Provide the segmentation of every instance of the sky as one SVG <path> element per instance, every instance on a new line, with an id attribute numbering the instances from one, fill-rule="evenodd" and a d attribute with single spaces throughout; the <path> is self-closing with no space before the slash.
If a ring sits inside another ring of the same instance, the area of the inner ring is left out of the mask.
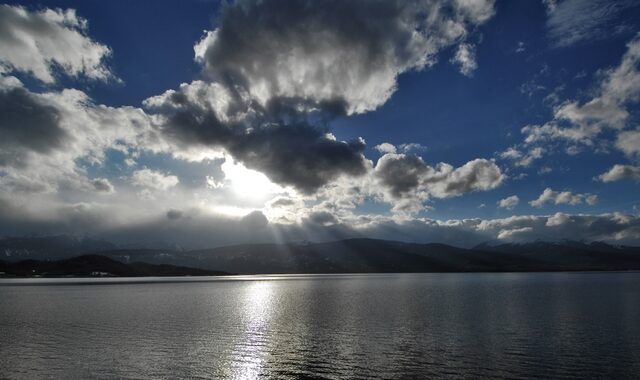
<path id="1" fill-rule="evenodd" d="M 193 1 L 182 2 L 62 1 L 4 3 L 0 9 L 0 236 L 69 234 L 102 238 L 123 244 L 199 248 L 241 243 L 333 240 L 358 236 L 420 242 L 438 242 L 467 247 L 487 241 L 508 242 L 578 240 L 640 245 L 640 6 L 635 1 L 553 0 L 519 2 L 482 0 L 384 1 Z"/>

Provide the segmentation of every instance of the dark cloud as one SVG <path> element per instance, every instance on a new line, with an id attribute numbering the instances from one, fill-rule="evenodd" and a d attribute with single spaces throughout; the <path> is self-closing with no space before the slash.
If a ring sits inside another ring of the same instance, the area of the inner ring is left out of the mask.
<path id="1" fill-rule="evenodd" d="M 341 175 L 357 176 L 366 173 L 367 163 L 363 155 L 365 145 L 362 138 L 347 142 L 338 141 L 329 134 L 328 123 L 338 116 L 371 111 L 384 104 L 395 90 L 397 76 L 405 71 L 424 68 L 434 64 L 439 51 L 464 39 L 470 27 L 483 23 L 493 15 L 493 1 L 487 0 L 473 3 L 442 1 L 348 1 L 267 0 L 263 1 L 241 1 L 225 4 L 217 21 L 217 29 L 209 32 L 195 45 L 196 60 L 203 65 L 203 80 L 181 85 L 179 89 L 145 100 L 146 107 L 162 117 L 156 126 L 175 148 L 187 150 L 195 145 L 221 147 L 248 168 L 261 171 L 277 184 L 290 185 L 309 195 Z"/>
<path id="2" fill-rule="evenodd" d="M 227 115 L 222 115 L 212 106 L 201 101 L 189 91 L 194 87 L 207 85 L 199 83 L 182 88 L 181 92 L 171 92 L 146 102 L 147 108 L 157 112 L 165 118 L 157 127 L 167 137 L 185 149 L 195 144 L 223 148 L 245 166 L 262 172 L 275 182 L 282 185 L 291 185 L 304 192 L 311 193 L 321 186 L 343 174 L 360 175 L 365 173 L 364 140 L 355 140 L 347 142 L 338 141 L 329 135 L 325 127 L 310 124 L 309 116 L 297 113 L 290 107 L 283 104 L 273 105 L 271 110 L 260 108 L 250 110 L 252 116 L 243 118 L 240 122 L 221 121 Z M 230 100 L 229 104 L 235 104 L 236 100 Z"/>
<path id="3" fill-rule="evenodd" d="M 311 213 L 308 218 L 309 221 L 316 224 L 325 225 L 337 224 L 338 222 L 337 218 L 333 214 L 326 211 L 317 211 Z"/>
<path id="4" fill-rule="evenodd" d="M 96 191 L 110 193 L 114 191 L 114 187 L 108 179 L 104 178 L 97 178 L 91 181 L 91 182 L 94 187 Z"/>
<path id="5" fill-rule="evenodd" d="M 265 215 L 260 211 L 254 211 L 242 217 L 241 222 L 244 226 L 250 229 L 251 231 L 264 229 L 268 226 L 269 222 Z"/>
<path id="6" fill-rule="evenodd" d="M 61 117 L 59 112 L 56 108 L 41 101 L 33 94 L 21 87 L 0 88 L 0 166 L 14 166 L 21 167 L 26 165 L 25 161 L 29 152 L 48 153 L 63 146 L 65 141 L 69 137 L 67 133 L 59 124 Z"/>
<path id="7" fill-rule="evenodd" d="M 422 181 L 421 177 L 428 170 L 422 159 L 416 156 L 394 155 L 395 156 L 388 155 L 380 159 L 376 167 L 376 176 L 384 186 L 388 188 L 394 197 L 399 198 L 408 193 L 416 189 Z"/>
<path id="8" fill-rule="evenodd" d="M 166 214 L 167 218 L 171 220 L 175 220 L 179 219 L 183 216 L 183 212 L 181 210 L 171 209 L 172 210 L 168 210 Z"/>
<path id="9" fill-rule="evenodd" d="M 375 168 L 375 176 L 383 187 L 387 188 L 393 198 L 417 197 L 424 198 L 431 196 L 438 198 L 445 198 L 458 196 L 468 192 L 493 189 L 502 183 L 504 176 L 498 166 L 492 161 L 484 159 L 476 159 L 468 162 L 461 167 L 455 168 L 448 164 L 441 163 L 433 167 L 428 165 L 419 157 L 410 155 L 389 153 L 380 158 Z"/>

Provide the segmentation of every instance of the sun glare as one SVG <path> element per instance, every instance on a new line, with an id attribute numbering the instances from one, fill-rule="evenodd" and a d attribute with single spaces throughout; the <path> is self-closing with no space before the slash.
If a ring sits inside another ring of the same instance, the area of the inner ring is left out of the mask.
<path id="1" fill-rule="evenodd" d="M 244 165 L 227 160 L 221 167 L 225 175 L 225 182 L 228 182 L 228 186 L 236 195 L 253 200 L 259 200 L 266 199 L 272 195 L 284 192 L 284 188 L 280 187 L 269 180 L 264 174 L 254 170 L 247 169 Z"/>

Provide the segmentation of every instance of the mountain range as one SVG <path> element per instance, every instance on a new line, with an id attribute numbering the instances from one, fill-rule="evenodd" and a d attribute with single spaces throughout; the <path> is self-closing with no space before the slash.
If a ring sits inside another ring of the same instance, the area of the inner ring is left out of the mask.
<path id="1" fill-rule="evenodd" d="M 113 244 L 97 240 L 60 236 L 56 237 L 21 238 L 0 238 L 0 259 L 10 262 L 26 260 L 62 260 L 85 254 L 99 255 L 123 264 L 140 263 L 177 266 L 204 270 L 243 274 L 298 273 L 370 273 L 393 272 L 484 272 L 640 270 L 640 247 L 618 246 L 600 242 L 587 243 L 571 241 L 554 242 L 506 243 L 483 244 L 470 248 L 462 248 L 441 244 L 423 244 L 361 238 L 319 243 L 255 244 L 238 245 L 200 250 L 183 251 L 167 249 L 120 248 Z"/>

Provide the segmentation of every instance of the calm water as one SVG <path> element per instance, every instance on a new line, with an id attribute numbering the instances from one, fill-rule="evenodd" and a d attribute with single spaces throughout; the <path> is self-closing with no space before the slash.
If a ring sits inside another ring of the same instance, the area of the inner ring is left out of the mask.
<path id="1" fill-rule="evenodd" d="M 210 378 L 422 378 L 426 377 L 557 378 L 637 378 L 640 373 L 640 273 L 567 274 L 433 274 L 236 277 L 232 280 L 129 283 L 120 282 L 86 285 L 58 281 L 56 286 L 43 286 L 40 279 L 29 285 L 15 285 L 15 280 L 0 282 L 0 378 Z"/>

